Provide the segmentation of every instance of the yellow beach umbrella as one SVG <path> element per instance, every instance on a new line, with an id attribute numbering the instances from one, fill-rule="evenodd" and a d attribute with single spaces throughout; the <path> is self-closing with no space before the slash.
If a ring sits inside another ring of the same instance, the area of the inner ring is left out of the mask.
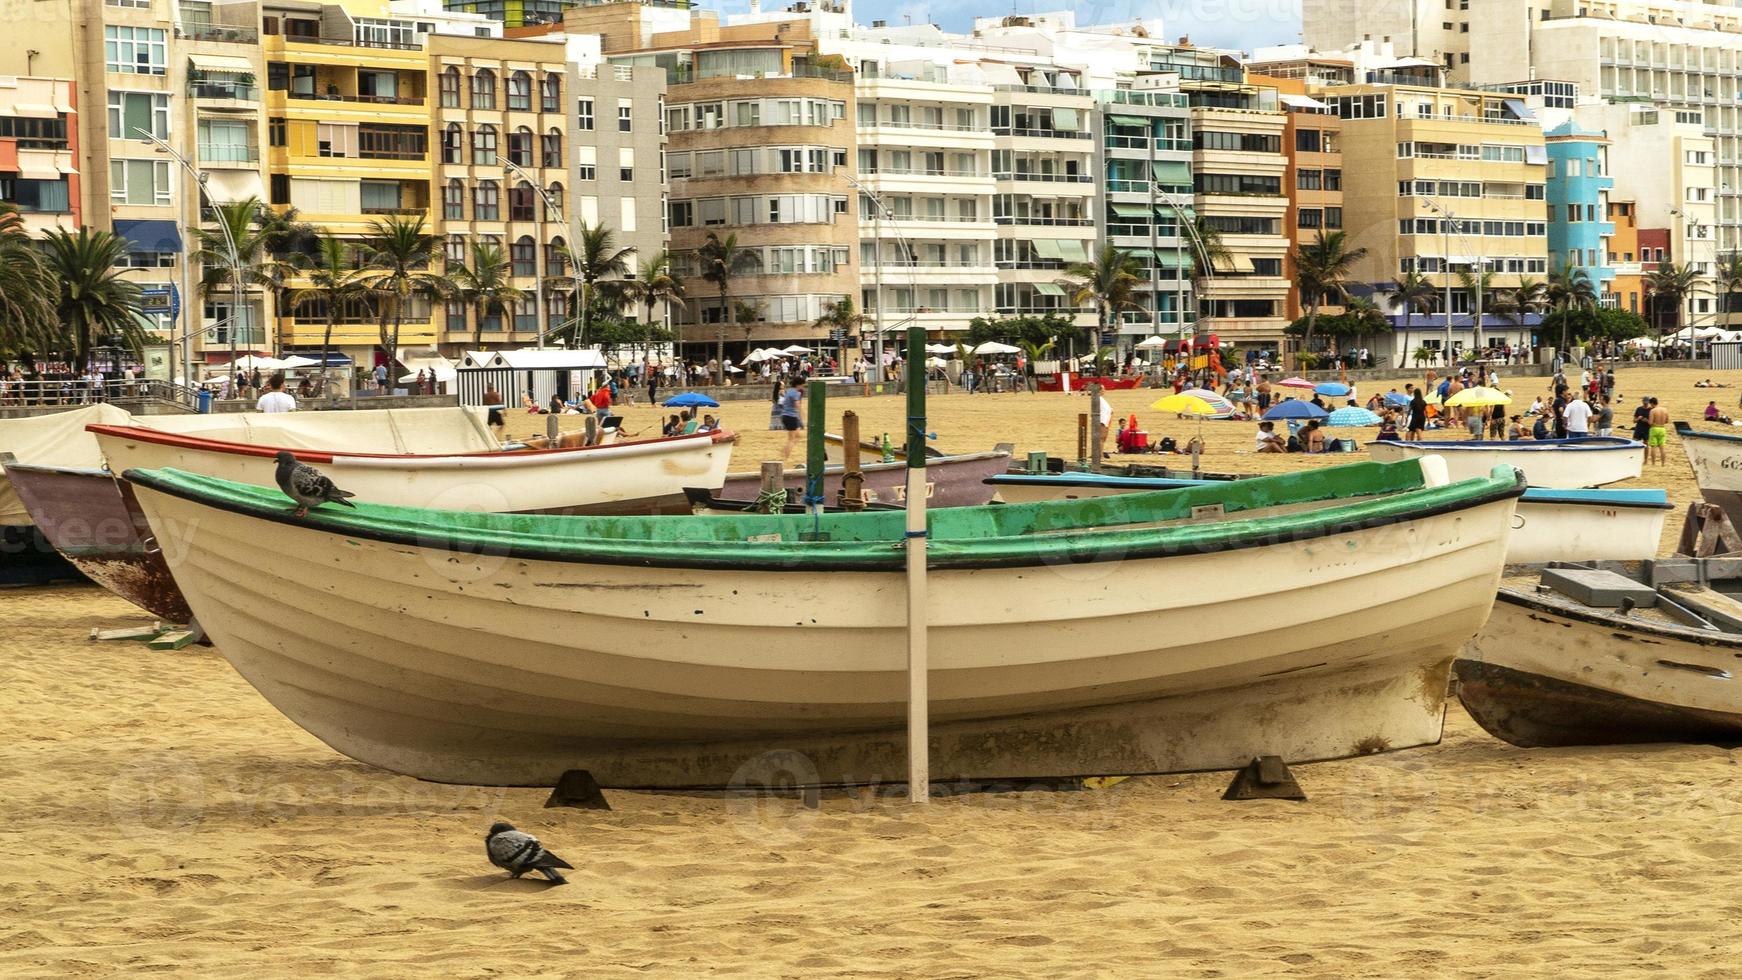
<path id="1" fill-rule="evenodd" d="M 1151 410 L 1180 415 L 1213 416 L 1219 414 L 1218 408 L 1201 397 L 1185 394 L 1173 394 L 1161 398 L 1150 406 Z"/>
<path id="2" fill-rule="evenodd" d="M 1511 397 L 1504 392 L 1490 387 L 1473 387 L 1461 390 L 1446 401 L 1446 407 L 1459 408 L 1491 407 L 1498 405 L 1509 405 L 1512 401 Z"/>

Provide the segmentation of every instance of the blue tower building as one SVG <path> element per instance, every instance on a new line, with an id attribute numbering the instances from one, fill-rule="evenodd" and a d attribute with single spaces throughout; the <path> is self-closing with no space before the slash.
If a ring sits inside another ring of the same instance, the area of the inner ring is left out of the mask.
<path id="1" fill-rule="evenodd" d="M 1570 121 L 1545 133 L 1548 162 L 1546 197 L 1548 208 L 1547 248 L 1550 272 L 1569 266 L 1585 269 L 1599 295 L 1610 296 L 1616 272 L 1608 263 L 1609 243 L 1615 227 L 1608 219 L 1608 193 L 1615 184 L 1606 167 L 1608 142 L 1605 133 L 1582 130 Z"/>

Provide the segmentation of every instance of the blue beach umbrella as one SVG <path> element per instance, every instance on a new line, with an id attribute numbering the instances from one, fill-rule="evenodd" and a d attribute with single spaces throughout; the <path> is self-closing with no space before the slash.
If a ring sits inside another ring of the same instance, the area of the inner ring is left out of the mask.
<path id="1" fill-rule="evenodd" d="M 1345 407 L 1332 412 L 1329 416 L 1326 424 L 1332 426 L 1372 426 L 1379 425 L 1381 420 L 1378 415 L 1366 409 L 1358 407 Z"/>
<path id="2" fill-rule="evenodd" d="M 1327 418 L 1330 413 L 1309 401 L 1297 399 L 1287 399 L 1271 407 L 1262 417 L 1266 421 L 1287 420 L 1306 420 Z"/>
<path id="3" fill-rule="evenodd" d="M 1395 392 L 1389 392 L 1384 397 L 1384 401 L 1389 405 L 1396 407 L 1407 407 L 1410 403 L 1410 398 L 1406 394 Z"/>
<path id="4" fill-rule="evenodd" d="M 1333 397 L 1344 397 L 1349 395 L 1352 390 L 1349 385 L 1333 382 L 1325 382 L 1315 386 L 1314 390 L 1318 395 Z"/>
<path id="5" fill-rule="evenodd" d="M 691 407 L 719 407 L 719 403 L 710 397 L 699 393 L 687 392 L 668 399 L 662 404 L 666 407 L 686 408 Z"/>

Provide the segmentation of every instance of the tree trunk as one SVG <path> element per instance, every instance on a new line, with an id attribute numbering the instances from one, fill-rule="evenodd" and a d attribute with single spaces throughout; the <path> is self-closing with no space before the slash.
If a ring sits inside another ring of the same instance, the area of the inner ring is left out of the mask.
<path id="1" fill-rule="evenodd" d="M 724 366 L 724 358 L 723 354 L 724 340 L 727 330 L 735 327 L 735 312 L 729 300 L 727 291 L 722 289 L 720 293 L 723 307 L 727 318 L 717 332 L 716 353 L 716 369 L 713 373 L 713 384 L 718 385 L 723 384 Z"/>

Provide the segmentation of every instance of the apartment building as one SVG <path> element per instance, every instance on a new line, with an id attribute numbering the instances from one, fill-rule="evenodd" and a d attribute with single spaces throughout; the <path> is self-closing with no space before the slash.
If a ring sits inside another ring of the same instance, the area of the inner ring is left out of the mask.
<path id="1" fill-rule="evenodd" d="M 447 11 L 480 15 L 491 20 L 499 22 L 506 28 L 512 29 L 530 25 L 561 23 L 566 10 L 576 5 L 581 0 L 442 0 Z"/>
<path id="2" fill-rule="evenodd" d="M 1303 41 L 1308 47 L 1322 51 L 1340 50 L 1364 41 L 1377 42 L 1391 47 L 1401 57 L 1430 60 L 1446 71 L 1451 80 L 1467 79 L 1471 54 L 1472 0 L 1301 0 Z"/>
<path id="3" fill-rule="evenodd" d="M 1463 282 L 1480 268 L 1491 274 L 1486 290 L 1506 289 L 1526 277 L 1541 280 L 1548 272 L 1547 156 L 1542 129 L 1519 100 L 1504 94 L 1442 87 L 1438 69 L 1424 68 L 1364 72 L 1366 80 L 1356 84 L 1312 87 L 1312 97 L 1329 105 L 1342 122 L 1343 184 L 1346 229 L 1352 246 L 1368 250 L 1356 269 L 1356 278 L 1375 293 L 1382 308 L 1388 306 L 1393 282 L 1410 272 L 1422 273 L 1442 289 L 1429 318 L 1394 311 L 1394 343 L 1406 351 L 1422 345 L 1444 352 L 1449 302 L 1455 348 L 1478 342 L 1495 343 L 1503 336 L 1517 344 L 1530 343 L 1534 315 L 1520 324 L 1484 313 L 1479 323 L 1473 314 L 1479 299 Z"/>
<path id="4" fill-rule="evenodd" d="M 1547 157 L 1548 253 L 1549 269 L 1582 268 L 1601 297 L 1610 298 L 1616 273 L 1609 261 L 1615 228 L 1609 217 L 1609 193 L 1615 181 L 1608 173 L 1609 146 L 1604 134 L 1582 130 L 1570 121 L 1545 132 Z"/>
<path id="5" fill-rule="evenodd" d="M 68 78 L 17 76 L 0 76 L 0 201 L 14 205 L 21 214 L 23 228 L 33 236 L 53 229 L 77 230 L 84 216 L 78 161 L 78 117 L 74 83 Z"/>
<path id="6" fill-rule="evenodd" d="M 1692 267 L 1702 279 L 1711 275 L 1722 252 L 1720 218 L 1723 170 L 1717 151 L 1718 140 L 1701 125 L 1683 120 L 1682 113 L 1650 104 L 1602 102 L 1577 106 L 1571 116 L 1578 126 L 1590 131 L 1602 131 L 1610 142 L 1609 171 L 1615 196 L 1636 202 L 1636 221 L 1639 228 L 1666 228 L 1671 238 L 1669 253 L 1676 263 Z M 1712 290 L 1702 286 L 1684 299 L 1683 325 L 1712 326 L 1719 307 Z"/>
<path id="7" fill-rule="evenodd" d="M 482 314 L 473 303 L 450 299 L 442 312 L 441 349 L 451 355 L 494 345 L 532 345 L 570 321 L 570 291 L 550 281 L 569 272 L 564 251 L 571 238 L 567 213 L 572 173 L 570 69 L 561 40 L 461 36 L 436 33 L 427 36 L 427 87 L 436 90 L 432 122 L 439 144 L 432 175 L 441 202 L 432 226 L 442 241 L 444 259 L 449 268 L 472 263 L 471 246 L 478 242 L 495 244 L 510 263 L 511 283 L 527 296 L 505 313 Z M 400 199 L 383 198 L 378 204 L 402 213 L 419 214 L 429 206 L 413 186 L 402 185 Z"/>
<path id="8" fill-rule="evenodd" d="M 1282 143 L 1288 166 L 1283 181 L 1289 207 L 1283 224 L 1290 238 L 1290 249 L 1284 260 L 1284 275 L 1290 285 L 1285 315 L 1291 322 L 1304 314 L 1307 303 L 1299 290 L 1294 254 L 1304 245 L 1314 244 L 1323 236 L 1345 231 L 1342 173 L 1341 121 L 1328 104 L 1307 95 L 1307 82 L 1301 78 L 1279 78 L 1266 74 L 1248 76 L 1256 83 L 1276 89 L 1286 120 Z M 1339 296 L 1328 296 L 1319 311 L 1336 315 L 1343 309 Z"/>
<path id="9" fill-rule="evenodd" d="M 667 247 L 666 198 L 668 163 L 666 156 L 666 81 L 664 69 L 653 66 L 614 65 L 591 59 L 571 62 L 570 83 L 573 95 L 570 214 L 573 241 L 577 241 L 582 227 L 602 225 L 611 230 L 614 247 L 633 249 L 630 264 L 632 271 Z M 648 314 L 644 306 L 624 312 L 645 319 Z M 668 318 L 664 311 L 655 311 L 654 318 L 663 324 Z"/>
<path id="10" fill-rule="evenodd" d="M 699 15 L 688 31 L 653 35 L 651 49 L 610 57 L 611 63 L 663 69 L 667 76 L 665 106 L 669 234 L 674 270 L 687 281 L 687 296 L 674 321 L 684 357 L 710 358 L 717 343 L 724 343 L 727 356 L 738 361 L 752 348 L 797 344 L 834 351 L 842 345 L 817 321 L 841 300 L 858 294 L 859 209 L 856 182 L 856 104 L 853 73 L 837 63 L 820 62 L 806 23 L 722 28 L 711 15 Z M 710 235 L 735 242 L 745 255 L 725 298 L 703 279 L 700 252 Z"/>
<path id="11" fill-rule="evenodd" d="M 1184 226 L 1194 219 L 1190 109 L 1185 96 L 1177 92 L 1120 88 L 1096 91 L 1099 132 L 1097 166 L 1101 191 L 1100 245 L 1110 245 L 1139 259 L 1142 277 L 1137 294 L 1143 309 L 1123 313 L 1120 333 L 1176 337 L 1189 336 L 1196 319 L 1197 302 L 1192 272 L 1198 265 L 1192 240 Z"/>
<path id="12" fill-rule="evenodd" d="M 1637 204 L 1630 200 L 1617 200 L 1611 195 L 1607 212 L 1609 223 L 1614 229 L 1610 237 L 1607 264 L 1615 273 L 1602 300 L 1605 306 L 1645 315 L 1643 279 L 1643 258 L 1640 231 L 1637 222 Z"/>

